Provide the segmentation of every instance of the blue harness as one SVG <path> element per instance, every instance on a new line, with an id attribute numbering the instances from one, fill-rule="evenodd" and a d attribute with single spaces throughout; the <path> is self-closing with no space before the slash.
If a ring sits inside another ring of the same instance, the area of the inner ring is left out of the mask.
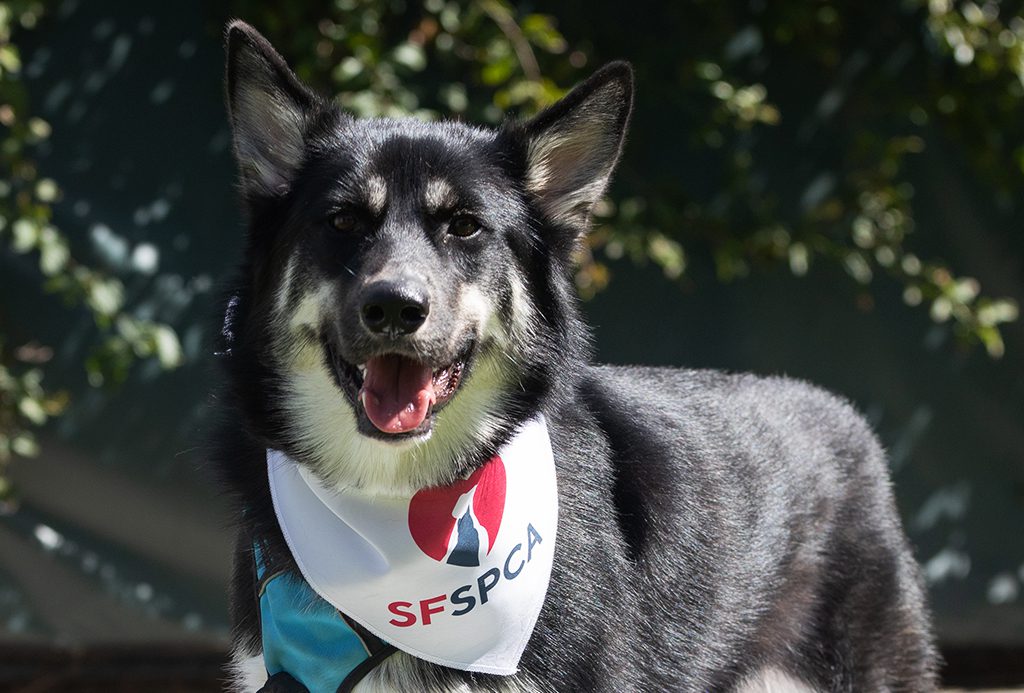
<path id="1" fill-rule="evenodd" d="M 397 650 L 346 617 L 312 590 L 304 580 L 284 571 L 268 573 L 258 547 L 254 547 L 254 553 L 264 661 L 270 680 L 264 690 L 318 693 L 347 693 L 378 664 Z"/>

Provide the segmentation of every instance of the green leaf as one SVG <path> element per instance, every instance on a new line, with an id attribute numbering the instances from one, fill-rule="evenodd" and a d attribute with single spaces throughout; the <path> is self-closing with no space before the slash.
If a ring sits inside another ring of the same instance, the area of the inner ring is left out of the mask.
<path id="1" fill-rule="evenodd" d="M 807 246 L 802 243 L 797 242 L 789 246 L 788 251 L 788 259 L 791 272 L 796 276 L 802 276 L 806 275 L 809 268 L 809 255 Z"/>
<path id="2" fill-rule="evenodd" d="M 112 317 L 118 312 L 123 304 L 123 285 L 116 279 L 95 280 L 89 287 L 87 300 L 90 307 L 101 316 Z"/>
<path id="3" fill-rule="evenodd" d="M 413 71 L 418 72 L 422 71 L 427 65 L 427 61 L 426 56 L 422 48 L 418 45 L 406 42 L 400 45 L 393 51 L 393 60 L 397 63 L 406 67 Z"/>
<path id="4" fill-rule="evenodd" d="M 1019 316 L 1019 308 L 1015 301 L 1008 299 L 998 299 L 1000 300 L 987 301 L 979 308 L 977 316 L 979 323 L 984 326 L 993 326 L 1003 323 L 1015 322 Z"/>
<path id="5" fill-rule="evenodd" d="M 68 247 L 52 228 L 48 227 L 43 232 L 40 245 L 40 268 L 45 276 L 53 276 L 64 270 L 70 259 L 70 253 Z"/>
<path id="6" fill-rule="evenodd" d="M 35 194 L 40 201 L 48 203 L 55 201 L 59 195 L 59 189 L 56 183 L 52 179 L 44 178 L 39 180 L 36 184 Z"/>
<path id="7" fill-rule="evenodd" d="M 27 419 L 35 425 L 42 425 L 47 419 L 47 415 L 41 403 L 33 397 L 27 396 L 20 399 L 18 405 L 19 412 Z"/>
<path id="8" fill-rule="evenodd" d="M 19 218 L 13 223 L 12 227 L 13 241 L 12 245 L 15 252 L 22 253 L 28 252 L 37 246 L 39 240 L 40 230 L 39 225 L 30 220 L 23 218 Z"/>
<path id="9" fill-rule="evenodd" d="M 9 72 L 16 73 L 20 71 L 21 67 L 21 62 L 19 54 L 15 46 L 8 44 L 0 47 L 0 67 Z"/>
<path id="10" fill-rule="evenodd" d="M 563 53 L 567 47 L 566 39 L 556 30 L 552 17 L 546 15 L 532 14 L 526 16 L 521 23 L 521 29 L 531 42 L 547 52 L 554 54 Z"/>
<path id="11" fill-rule="evenodd" d="M 31 433 L 26 431 L 15 436 L 10 443 L 10 448 L 12 452 L 23 457 L 34 457 L 38 456 L 40 449 L 35 437 Z M 0 492 L 1 497 L 3 492 Z"/>
<path id="12" fill-rule="evenodd" d="M 492 86 L 503 84 L 514 74 L 518 66 L 518 64 L 512 55 L 504 55 L 493 60 L 484 66 L 481 71 L 481 80 L 485 85 Z"/>
<path id="13" fill-rule="evenodd" d="M 675 279 L 681 276 L 686 266 L 686 257 L 682 246 L 677 242 L 659 233 L 652 233 L 648 240 L 648 255 L 661 266 L 666 278 Z"/>
<path id="14" fill-rule="evenodd" d="M 157 357 L 164 368 L 169 369 L 179 366 L 183 361 L 183 355 L 180 343 L 174 331 L 167 326 L 159 325 L 154 328 L 155 349 Z"/>
<path id="15" fill-rule="evenodd" d="M 976 334 L 982 342 L 988 354 L 993 358 L 1001 358 L 1005 353 L 1005 346 L 1000 333 L 998 329 L 994 327 L 983 327 L 978 329 Z"/>
<path id="16" fill-rule="evenodd" d="M 29 131 L 35 141 L 38 141 L 46 139 L 50 136 L 52 129 L 49 123 L 41 118 L 37 117 L 31 117 L 28 122 Z"/>

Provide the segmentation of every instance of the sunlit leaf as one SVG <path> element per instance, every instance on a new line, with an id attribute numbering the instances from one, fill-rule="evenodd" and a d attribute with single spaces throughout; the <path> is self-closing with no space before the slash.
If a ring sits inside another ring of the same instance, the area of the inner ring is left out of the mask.
<path id="1" fill-rule="evenodd" d="M 48 417 L 42 405 L 37 398 L 26 396 L 20 399 L 18 403 L 18 409 L 21 414 L 33 424 L 38 425 L 44 424 Z"/>

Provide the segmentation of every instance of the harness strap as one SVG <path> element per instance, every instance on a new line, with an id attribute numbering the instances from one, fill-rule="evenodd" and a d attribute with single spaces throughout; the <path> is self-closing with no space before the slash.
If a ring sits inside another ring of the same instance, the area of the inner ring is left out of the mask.
<path id="1" fill-rule="evenodd" d="M 349 673 L 338 687 L 336 693 L 351 693 L 357 684 L 377 666 L 398 649 L 393 646 L 388 644 L 382 644 L 382 648 L 374 653 Z"/>
<path id="2" fill-rule="evenodd" d="M 388 644 L 372 633 L 365 629 L 362 625 L 345 615 L 339 612 L 339 614 L 362 641 L 370 656 L 349 673 L 339 686 L 336 693 L 351 693 L 357 684 L 377 666 L 398 650 L 392 645 Z"/>

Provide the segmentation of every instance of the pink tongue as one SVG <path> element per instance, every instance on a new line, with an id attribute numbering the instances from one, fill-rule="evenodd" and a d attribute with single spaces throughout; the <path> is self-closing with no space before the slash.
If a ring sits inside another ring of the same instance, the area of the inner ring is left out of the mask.
<path id="1" fill-rule="evenodd" d="M 435 399 L 431 368 L 406 357 L 395 355 L 387 355 L 374 358 L 367 362 L 360 398 L 369 419 L 380 431 L 387 433 L 400 433 L 410 431 L 421 425 Z"/>

